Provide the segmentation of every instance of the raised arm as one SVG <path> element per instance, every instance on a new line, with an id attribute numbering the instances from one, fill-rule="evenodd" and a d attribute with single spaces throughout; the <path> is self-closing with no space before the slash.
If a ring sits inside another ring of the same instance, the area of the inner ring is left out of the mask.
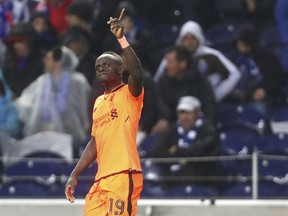
<path id="1" fill-rule="evenodd" d="M 143 82 L 142 79 L 143 73 L 141 63 L 139 59 L 133 49 L 129 44 L 126 39 L 123 33 L 124 28 L 124 24 L 122 20 L 125 9 L 122 9 L 121 13 L 119 17 L 120 18 L 114 18 L 110 17 L 110 20 L 106 23 L 110 25 L 111 32 L 114 34 L 123 50 L 123 53 L 125 57 L 126 61 L 126 65 L 127 69 L 130 74 L 128 80 L 128 84 L 131 94 L 136 97 L 139 96 L 142 90 L 142 86 Z"/>

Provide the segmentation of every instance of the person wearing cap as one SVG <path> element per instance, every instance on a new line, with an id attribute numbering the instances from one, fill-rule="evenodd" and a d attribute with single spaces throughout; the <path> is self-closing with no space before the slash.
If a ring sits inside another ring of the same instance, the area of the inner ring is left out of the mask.
<path id="1" fill-rule="evenodd" d="M 156 142 L 151 154 L 151 157 L 162 158 L 178 158 L 212 156 L 218 155 L 218 138 L 215 126 L 206 120 L 201 108 L 201 103 L 199 99 L 193 96 L 188 95 L 180 98 L 176 109 L 177 117 L 177 121 L 170 125 L 168 130 L 165 133 L 161 134 Z M 217 175 L 217 166 L 215 162 L 183 162 L 177 162 L 158 164 L 163 170 L 164 175 L 173 176 L 187 176 L 191 177 L 200 176 L 208 176 Z M 167 181 L 165 181 L 163 186 L 173 186 L 185 183 L 193 183 L 192 179 L 184 182 L 180 180 L 174 183 Z M 203 178 L 199 183 L 207 184 L 210 182 L 205 182 Z"/>

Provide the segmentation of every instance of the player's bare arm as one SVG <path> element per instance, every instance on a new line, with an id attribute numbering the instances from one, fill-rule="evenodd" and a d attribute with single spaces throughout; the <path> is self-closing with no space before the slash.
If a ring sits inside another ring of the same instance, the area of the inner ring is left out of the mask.
<path id="1" fill-rule="evenodd" d="M 126 60 L 126 67 L 130 74 L 128 81 L 128 84 L 131 94 L 136 97 L 139 96 L 142 90 L 142 73 L 143 75 L 141 63 L 139 59 L 133 49 L 129 44 L 128 46 L 124 48 L 122 47 Z M 125 9 L 122 9 L 119 18 L 114 18 L 110 17 L 110 20 L 106 23 L 110 25 L 110 29 L 117 39 L 120 40 L 123 38 L 123 34 L 124 26 L 122 19 L 124 14 Z"/>
<path id="2" fill-rule="evenodd" d="M 65 194 L 67 199 L 72 203 L 74 203 L 75 199 L 73 195 L 75 191 L 75 186 L 77 185 L 78 177 L 83 171 L 85 169 L 93 162 L 95 161 L 97 155 L 96 150 L 95 138 L 93 136 L 88 143 L 81 156 L 77 164 L 71 173 L 69 178 L 65 186 Z"/>

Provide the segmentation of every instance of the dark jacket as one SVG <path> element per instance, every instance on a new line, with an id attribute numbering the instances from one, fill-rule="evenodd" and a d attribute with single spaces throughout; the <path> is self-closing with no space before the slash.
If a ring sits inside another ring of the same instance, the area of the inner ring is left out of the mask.
<path id="1" fill-rule="evenodd" d="M 161 158 L 178 158 L 195 157 L 214 156 L 219 155 L 219 150 L 218 135 L 214 125 L 208 122 L 204 122 L 204 124 L 197 129 L 195 138 L 187 148 L 179 147 L 178 142 L 180 136 L 177 129 L 177 126 L 174 124 L 170 126 L 169 130 L 160 136 L 159 140 L 155 143 L 155 147 L 152 151 L 152 157 Z M 193 162 L 177 162 L 161 163 L 160 166 L 163 172 L 162 174 L 165 176 L 175 176 L 179 177 L 179 180 L 171 182 L 167 181 L 164 181 L 164 185 L 171 186 L 184 183 L 183 181 L 187 183 L 198 183 L 211 185 L 211 182 L 206 182 L 205 179 L 193 179 L 193 177 L 214 176 L 220 176 L 223 174 L 217 161 L 195 161 Z M 173 146 L 177 146 L 176 154 L 170 154 L 169 149 Z M 180 164 L 181 168 L 178 170 L 172 170 L 171 166 L 174 164 Z M 185 180 L 184 179 L 180 180 L 182 176 L 190 178 Z"/>
<path id="2" fill-rule="evenodd" d="M 208 80 L 203 75 L 198 72 L 194 71 L 186 71 L 183 77 L 178 79 L 169 77 L 164 73 L 160 78 L 157 84 L 157 93 L 159 97 L 159 103 L 160 117 L 166 119 L 170 122 L 175 122 L 177 118 L 176 113 L 176 108 L 178 101 L 180 97 L 189 95 L 196 97 L 200 100 L 201 104 L 201 108 L 206 118 L 212 122 L 214 122 L 215 115 L 216 109 L 216 104 L 214 94 L 211 86 Z"/>

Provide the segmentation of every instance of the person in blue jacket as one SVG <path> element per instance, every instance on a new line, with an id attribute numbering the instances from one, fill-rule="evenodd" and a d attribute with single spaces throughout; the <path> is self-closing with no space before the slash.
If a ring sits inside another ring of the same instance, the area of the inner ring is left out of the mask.
<path id="1" fill-rule="evenodd" d="M 5 133 L 10 136 L 15 138 L 19 138 L 20 134 L 20 122 L 18 117 L 18 113 L 13 101 L 13 95 L 11 90 L 5 80 L 2 73 L 2 71 L 0 68 L 0 133 Z"/>

